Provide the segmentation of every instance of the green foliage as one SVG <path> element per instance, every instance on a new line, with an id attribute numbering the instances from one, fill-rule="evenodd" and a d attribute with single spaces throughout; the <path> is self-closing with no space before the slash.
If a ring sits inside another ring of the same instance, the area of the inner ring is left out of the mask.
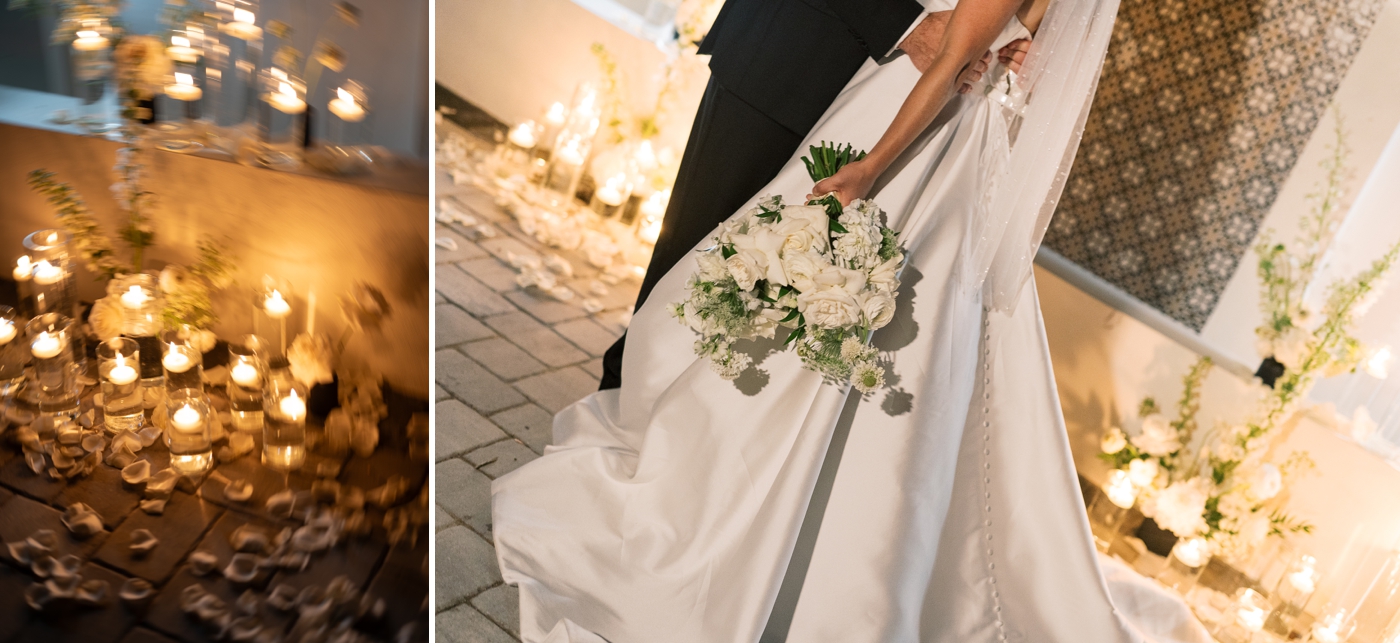
<path id="1" fill-rule="evenodd" d="M 54 173 L 39 169 L 28 174 L 28 182 L 31 188 L 45 197 L 55 209 L 60 226 L 65 230 L 89 269 L 100 278 L 110 279 L 123 270 L 123 265 L 118 261 L 111 243 L 87 208 L 79 193 L 68 184 L 56 181 Z"/>

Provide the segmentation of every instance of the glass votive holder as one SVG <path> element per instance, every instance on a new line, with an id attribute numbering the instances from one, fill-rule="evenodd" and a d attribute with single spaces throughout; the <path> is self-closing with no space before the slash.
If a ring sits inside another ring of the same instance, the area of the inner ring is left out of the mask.
<path id="1" fill-rule="evenodd" d="M 74 362 L 71 340 L 76 329 L 72 318 L 56 313 L 45 313 L 32 319 L 25 328 L 33 361 L 33 383 L 37 388 L 40 413 L 59 418 L 75 419 L 79 409 L 78 365 Z"/>
<path id="2" fill-rule="evenodd" d="M 1357 624 L 1353 610 L 1337 607 L 1330 604 L 1323 608 L 1321 614 L 1314 622 L 1308 632 L 1307 641 L 1318 643 L 1340 643 L 1348 640 L 1356 629 Z"/>
<path id="3" fill-rule="evenodd" d="M 139 347 L 135 340 L 118 337 L 100 343 L 97 348 L 98 374 L 103 400 L 103 414 L 107 433 L 117 433 L 124 430 L 137 431 L 144 425 L 144 397 L 139 375 Z"/>
<path id="4" fill-rule="evenodd" d="M 366 88 L 356 81 L 347 80 L 334 90 L 334 96 L 327 105 L 328 115 L 326 121 L 326 143 L 336 146 L 352 146 L 366 143 L 365 129 L 369 112 L 368 93 Z"/>
<path id="5" fill-rule="evenodd" d="M 591 147 L 590 143 L 565 131 L 560 134 L 559 142 L 555 146 L 550 162 L 543 175 L 543 187 L 561 194 L 571 200 L 577 191 L 584 163 Z"/>
<path id="6" fill-rule="evenodd" d="M 170 451 L 171 466 L 177 473 L 187 476 L 198 476 L 212 469 L 213 457 L 210 420 L 213 412 L 202 389 L 180 389 L 167 392 L 165 403 L 168 423 L 165 433 L 165 439 Z"/>
<path id="7" fill-rule="evenodd" d="M 168 151 L 187 153 L 201 150 L 205 147 L 199 139 L 199 133 L 196 123 L 201 118 L 204 92 L 192 70 L 183 72 L 177 70 L 164 86 L 157 112 L 158 123 L 155 129 L 159 137 L 157 146 Z"/>
<path id="8" fill-rule="evenodd" d="M 1128 512 L 1136 500 L 1136 491 L 1125 470 L 1116 470 L 1111 472 L 1106 486 L 1095 497 L 1088 510 L 1089 521 L 1096 546 L 1100 551 L 1107 552 L 1120 535 Z"/>
<path id="9" fill-rule="evenodd" d="M 254 293 L 254 334 L 268 340 L 263 346 L 262 357 L 271 367 L 276 368 L 284 361 L 289 343 L 288 330 L 289 317 L 292 313 L 290 284 L 285 281 L 268 276 L 264 276 L 261 289 Z"/>
<path id="10" fill-rule="evenodd" d="M 22 255 L 16 259 L 16 264 L 11 273 L 16 286 L 18 311 L 20 315 L 26 319 L 34 315 L 34 307 L 32 283 L 32 275 L 34 266 L 29 255 Z"/>
<path id="11" fill-rule="evenodd" d="M 113 79 L 111 27 L 106 19 L 96 14 L 88 14 L 72 21 L 75 29 L 71 55 L 75 87 L 82 102 L 76 124 L 93 133 L 109 132 L 118 126 L 116 115 L 112 113 L 112 101 L 106 99 L 109 85 Z"/>
<path id="12" fill-rule="evenodd" d="M 1215 635 L 1221 643 L 1250 643 L 1267 640 L 1265 635 L 1261 634 L 1271 607 L 1267 599 L 1252 588 L 1241 588 L 1225 613 L 1219 628 Z"/>
<path id="13" fill-rule="evenodd" d="M 260 431 L 264 429 L 263 384 L 268 372 L 266 363 L 260 355 L 265 342 L 255 335 L 245 335 L 228 343 L 230 377 L 227 391 L 231 409 L 232 423 L 237 431 Z"/>
<path id="14" fill-rule="evenodd" d="M 1183 596 L 1192 589 L 1211 557 L 1210 544 L 1203 538 L 1184 538 L 1178 540 L 1170 552 L 1166 565 L 1156 579 L 1163 585 Z"/>
<path id="15" fill-rule="evenodd" d="M 299 469 L 305 463 L 306 447 L 307 390 L 284 370 L 268 378 L 263 394 L 264 424 L 263 464 L 273 469 L 286 472 Z"/>
<path id="16" fill-rule="evenodd" d="M 1316 569 L 1317 560 L 1309 554 L 1300 554 L 1291 561 L 1278 581 L 1271 595 L 1277 605 L 1270 617 L 1271 629 L 1287 632 L 1291 630 L 1307 604 L 1314 594 L 1322 576 Z"/>
<path id="17" fill-rule="evenodd" d="M 21 339 L 21 331 L 18 312 L 9 306 L 0 305 L 0 400 L 7 399 L 16 394 L 23 383 L 25 375 L 25 368 L 30 360 L 30 354 L 26 342 Z"/>
<path id="18" fill-rule="evenodd" d="M 300 165 L 304 139 L 307 107 L 306 100 L 306 85 L 300 78 L 278 67 L 271 67 L 260 72 L 258 79 L 259 95 L 259 117 L 258 130 L 261 147 L 254 156 L 255 163 L 268 167 L 280 169 L 294 169 Z"/>
<path id="19" fill-rule="evenodd" d="M 32 295 L 36 314 L 53 312 L 69 316 L 74 316 L 76 299 L 76 284 L 73 278 L 68 246 L 68 234 L 61 229 L 42 229 L 25 236 L 24 243 L 30 267 L 30 278 L 28 282 Z"/>
<path id="20" fill-rule="evenodd" d="M 161 333 L 160 344 L 162 352 L 161 363 L 167 392 L 182 389 L 195 389 L 202 390 L 203 385 L 202 372 L 203 354 L 188 335 L 175 330 L 171 330 Z"/>
<path id="21" fill-rule="evenodd" d="M 602 218 L 609 219 L 620 216 L 632 192 L 632 185 L 628 182 L 625 174 L 618 174 L 608 179 L 594 191 L 590 204 L 591 208 Z"/>
<path id="22" fill-rule="evenodd" d="M 108 283 L 107 290 L 109 296 L 114 297 L 123 313 L 122 336 L 134 339 L 139 346 L 140 358 L 140 375 L 143 386 L 149 388 L 162 386 L 164 378 L 164 369 L 162 363 L 163 352 L 159 336 L 163 323 L 161 317 L 163 301 L 156 276 L 145 273 L 117 277 Z"/>

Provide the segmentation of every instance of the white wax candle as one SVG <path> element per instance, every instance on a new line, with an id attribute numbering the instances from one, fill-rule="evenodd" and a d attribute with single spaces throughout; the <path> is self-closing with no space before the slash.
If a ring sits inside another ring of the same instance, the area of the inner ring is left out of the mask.
<path id="1" fill-rule="evenodd" d="M 658 163 L 657 158 L 650 140 L 644 140 L 640 143 L 634 158 L 637 164 L 643 171 L 649 171 L 656 168 Z"/>
<path id="2" fill-rule="evenodd" d="M 558 151 L 558 160 L 565 165 L 578 166 L 584 164 L 584 158 L 577 139 L 572 139 L 567 142 L 563 148 Z"/>
<path id="3" fill-rule="evenodd" d="M 182 36 L 171 36 L 171 46 L 166 48 L 167 55 L 172 61 L 187 63 L 196 63 L 202 54 L 200 50 L 192 47 L 189 39 Z"/>
<path id="4" fill-rule="evenodd" d="M 126 364 L 124 357 L 119 354 L 116 357 L 116 364 L 107 375 L 110 382 L 116 385 L 124 385 L 129 384 L 135 381 L 137 377 L 137 373 L 134 368 Z"/>
<path id="5" fill-rule="evenodd" d="M 670 193 L 669 189 L 659 192 L 655 192 L 644 201 L 641 206 L 640 211 L 642 215 L 649 219 L 660 220 L 664 215 Z"/>
<path id="6" fill-rule="evenodd" d="M 187 404 L 186 404 L 172 414 L 171 418 L 172 426 L 177 429 L 184 432 L 192 432 L 201 430 L 203 419 L 199 411 Z"/>
<path id="7" fill-rule="evenodd" d="M 1314 591 L 1315 587 L 1315 581 L 1313 577 L 1313 572 L 1310 568 L 1290 573 L 1288 578 L 1291 585 L 1301 593 L 1308 594 Z"/>
<path id="8" fill-rule="evenodd" d="M 182 352 L 172 348 L 163 358 L 162 363 L 165 369 L 172 373 L 183 373 L 189 370 L 193 366 L 193 362 L 187 355 Z"/>
<path id="9" fill-rule="evenodd" d="M 1259 632 L 1263 627 L 1265 620 L 1266 614 L 1263 609 L 1255 607 L 1242 607 L 1237 614 L 1237 620 L 1245 629 L 1251 632 Z"/>
<path id="10" fill-rule="evenodd" d="M 511 143 L 515 145 L 528 150 L 534 148 L 537 143 L 534 131 L 534 123 L 530 121 L 526 121 L 521 123 L 511 131 L 508 138 Z"/>
<path id="11" fill-rule="evenodd" d="M 28 255 L 19 257 L 16 266 L 13 271 L 13 277 L 18 282 L 24 282 L 28 281 L 32 278 L 33 270 L 33 266 Z"/>
<path id="12" fill-rule="evenodd" d="M 304 111 L 306 106 L 305 101 L 298 97 L 294 88 L 288 82 L 280 82 L 278 91 L 267 94 L 265 100 L 274 108 L 284 113 L 291 114 L 298 114 Z"/>
<path id="13" fill-rule="evenodd" d="M 49 359 L 58 356 L 62 351 L 62 345 L 59 338 L 46 332 L 41 332 L 31 345 L 31 351 L 34 357 L 41 359 Z"/>
<path id="14" fill-rule="evenodd" d="M 1312 633 L 1313 639 L 1319 643 L 1339 643 L 1340 638 L 1336 628 L 1323 626 L 1314 628 Z"/>
<path id="15" fill-rule="evenodd" d="M 124 307 L 132 309 L 140 309 L 148 302 L 150 298 L 140 286 L 133 285 L 129 287 L 128 291 L 124 293 L 120 296 L 120 300 Z"/>
<path id="16" fill-rule="evenodd" d="M 45 260 L 39 262 L 34 266 L 33 273 L 34 282 L 39 285 L 51 285 L 57 283 L 63 279 L 63 270 Z"/>
<path id="17" fill-rule="evenodd" d="M 1179 541 L 1172 551 L 1175 556 L 1184 564 L 1192 568 L 1198 567 L 1205 563 L 1209 546 L 1203 538 L 1194 538 L 1189 540 Z"/>
<path id="18" fill-rule="evenodd" d="M 283 398 L 279 403 L 279 408 L 283 415 L 287 416 L 287 419 L 294 422 L 301 420 L 306 415 L 306 405 L 304 401 L 298 397 L 294 389 L 289 396 Z"/>
<path id="19" fill-rule="evenodd" d="M 1110 501 L 1117 506 L 1124 508 L 1131 508 L 1135 502 L 1136 496 L 1136 491 L 1130 480 L 1125 480 L 1110 485 L 1107 491 L 1107 495 Z"/>
<path id="20" fill-rule="evenodd" d="M 181 73 L 174 73 L 176 83 L 165 86 L 165 93 L 172 98 L 183 101 L 190 101 L 199 100 L 202 96 L 202 89 L 193 85 L 193 79 L 191 74 Z"/>
<path id="21" fill-rule="evenodd" d="M 562 125 L 566 119 L 566 107 L 560 102 L 555 102 L 550 107 L 546 115 L 546 120 L 550 125 L 557 126 Z"/>
<path id="22" fill-rule="evenodd" d="M 264 309 L 267 315 L 275 319 L 285 318 L 290 312 L 290 305 L 285 300 L 279 291 L 273 290 L 271 294 L 265 299 L 264 305 Z"/>
<path id="23" fill-rule="evenodd" d="M 255 14 L 247 10 L 234 8 L 233 13 L 233 21 L 221 25 L 220 29 L 230 35 L 245 40 L 253 40 L 261 37 L 262 29 L 254 26 Z"/>
<path id="24" fill-rule="evenodd" d="M 659 238 L 662 222 L 661 218 L 648 218 L 643 221 L 638 231 L 638 236 L 640 240 L 648 244 L 655 244 Z"/>
<path id="25" fill-rule="evenodd" d="M 0 345 L 8 344 L 17 334 L 16 326 L 13 322 L 4 319 L 0 319 Z"/>
<path id="26" fill-rule="evenodd" d="M 346 122 L 359 122 L 365 118 L 366 112 L 364 108 L 358 104 L 352 94 L 342 88 L 337 88 L 337 97 L 329 102 L 328 110 Z"/>
<path id="27" fill-rule="evenodd" d="M 230 374 L 232 380 L 239 385 L 248 388 L 254 387 L 258 384 L 260 377 L 258 370 L 255 366 L 246 362 L 239 362 L 231 369 Z"/>
<path id="28" fill-rule="evenodd" d="M 597 190 L 597 196 L 600 202 L 610 206 L 618 206 L 626 200 L 628 195 L 625 193 L 630 192 L 626 183 L 626 174 L 619 174 L 607 180 L 606 184 Z"/>
<path id="29" fill-rule="evenodd" d="M 101 36 L 97 31 L 83 30 L 76 33 L 77 38 L 73 41 L 73 49 L 80 51 L 98 51 L 106 49 L 110 44 L 108 39 Z"/>

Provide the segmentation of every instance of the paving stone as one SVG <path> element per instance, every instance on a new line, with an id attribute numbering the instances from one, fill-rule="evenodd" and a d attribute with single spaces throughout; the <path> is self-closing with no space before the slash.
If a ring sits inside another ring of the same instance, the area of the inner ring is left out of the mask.
<path id="1" fill-rule="evenodd" d="M 458 400 L 448 400 L 436 403 L 436 457 L 439 462 L 489 443 L 507 437 L 501 429 Z"/>
<path id="2" fill-rule="evenodd" d="M 539 456 L 519 441 L 511 439 L 495 443 L 481 448 L 466 454 L 466 460 L 482 472 L 494 479 L 504 475 Z"/>
<path id="3" fill-rule="evenodd" d="M 571 367 L 527 378 L 516 383 L 516 388 L 549 412 L 556 413 L 571 404 L 596 391 L 599 380 L 578 367 Z"/>
<path id="4" fill-rule="evenodd" d="M 597 379 L 601 380 L 604 372 L 603 362 L 601 358 L 598 358 L 584 363 L 579 366 L 583 370 Z"/>
<path id="5" fill-rule="evenodd" d="M 596 357 L 601 357 L 607 349 L 617 338 L 613 333 L 588 318 L 584 318 L 556 324 L 554 330 L 583 350 Z"/>
<path id="6" fill-rule="evenodd" d="M 619 337 L 626 331 L 632 317 L 632 313 L 630 307 L 621 310 L 601 312 L 592 316 L 595 321 L 615 335 Z"/>
<path id="7" fill-rule="evenodd" d="M 181 566 L 169 582 L 161 589 L 147 610 L 144 622 L 154 629 L 182 640 L 194 643 L 216 643 L 217 639 L 199 622 L 185 614 L 181 608 L 181 595 L 187 587 L 198 584 L 207 592 L 216 596 L 227 604 L 233 605 L 245 589 L 234 585 L 217 572 L 201 577 L 194 576 L 187 566 Z M 279 632 L 290 626 L 291 616 L 273 608 L 264 602 L 261 606 L 257 615 L 267 629 Z"/>
<path id="8" fill-rule="evenodd" d="M 426 540 L 413 547 L 395 547 L 389 552 L 366 590 L 367 594 L 385 601 L 387 622 L 405 623 L 411 622 L 423 611 L 429 588 L 428 544 Z M 422 638 L 426 639 L 427 633 L 424 629 Z"/>
<path id="9" fill-rule="evenodd" d="M 439 292 L 435 291 L 434 296 L 434 305 L 439 305 L 449 303 L 447 299 Z"/>
<path id="10" fill-rule="evenodd" d="M 377 537 L 370 540 L 351 538 L 344 540 L 334 548 L 314 554 L 309 565 L 303 570 L 281 570 L 270 580 L 269 587 L 285 584 L 299 589 L 314 585 L 324 586 L 339 576 L 346 576 L 356 587 L 364 587 L 371 577 L 388 548 L 387 543 Z"/>
<path id="11" fill-rule="evenodd" d="M 308 467 L 304 467 L 302 472 L 284 474 L 261 465 L 262 432 L 254 432 L 255 447 L 252 452 L 229 462 L 220 463 L 200 488 L 200 496 L 214 503 L 247 511 L 257 511 L 264 507 L 268 498 L 276 493 L 288 489 L 295 491 L 309 489 L 313 481 L 310 467 L 316 459 L 330 460 L 321 454 L 308 453 Z M 247 501 L 237 502 L 227 500 L 223 494 L 227 481 L 246 481 L 254 487 L 252 495 Z"/>
<path id="12" fill-rule="evenodd" d="M 451 198 L 455 203 L 464 208 L 469 212 L 489 221 L 500 222 L 511 222 L 512 220 L 509 214 L 496 205 L 492 197 L 479 189 L 468 188 L 455 194 Z"/>
<path id="13" fill-rule="evenodd" d="M 504 380 L 510 381 L 547 371 L 546 366 L 535 359 L 514 344 L 498 337 L 460 346 L 459 350 Z"/>
<path id="14" fill-rule="evenodd" d="M 140 489 L 128 485 L 122 480 L 120 470 L 100 463 L 89 475 L 69 483 L 57 497 L 54 502 L 60 506 L 67 506 L 75 502 L 82 502 L 88 505 L 102 517 L 104 525 L 109 529 L 114 528 L 129 514 L 136 509 L 142 496 Z M 165 468 L 152 461 L 152 472 Z M 150 461 L 149 454 L 144 450 L 138 457 Z"/>
<path id="15" fill-rule="evenodd" d="M 11 643 L 53 643 L 57 641 L 81 641 L 85 643 L 115 643 L 137 623 L 137 617 L 113 596 L 112 602 L 105 607 L 94 609 L 80 609 L 67 613 L 41 614 L 31 615 L 28 625 Z M 108 582 L 110 594 L 114 594 L 126 582 L 127 577 L 100 566 L 89 563 L 82 567 L 79 573 L 83 580 L 101 580 Z"/>
<path id="16" fill-rule="evenodd" d="M 235 510 L 230 510 L 224 512 L 198 542 L 191 551 L 201 551 L 212 555 L 217 559 L 216 570 L 223 570 L 236 552 L 231 542 L 231 535 L 240 528 L 255 530 L 265 535 L 270 542 L 285 528 L 295 526 L 290 523 L 274 522 L 263 517 Z M 254 586 L 260 590 L 265 588 L 272 577 L 272 573 L 264 573 L 255 581 Z"/>
<path id="17" fill-rule="evenodd" d="M 436 351 L 436 375 L 438 382 L 456 397 L 482 413 L 491 413 L 515 406 L 525 401 L 524 397 L 515 389 L 461 353 L 450 349 Z"/>
<path id="18" fill-rule="evenodd" d="M 520 637 L 519 592 L 517 587 L 503 584 L 484 591 L 469 601 L 471 605 L 493 622 L 515 636 Z"/>
<path id="19" fill-rule="evenodd" d="M 438 504 L 435 504 L 434 511 L 435 532 L 439 532 L 448 527 L 458 524 L 456 519 Z M 441 470 L 435 468 L 435 472 Z"/>
<path id="20" fill-rule="evenodd" d="M 437 633 L 437 640 L 443 643 L 513 643 L 517 640 L 471 606 L 464 604 L 437 615 L 435 628 Z"/>
<path id="21" fill-rule="evenodd" d="M 459 521 L 479 533 L 489 537 L 491 522 L 491 478 L 463 460 L 453 458 L 435 466 L 436 503 Z"/>
<path id="22" fill-rule="evenodd" d="M 440 385 L 435 383 L 435 401 L 440 401 L 451 398 L 451 394 L 445 389 Z"/>
<path id="23" fill-rule="evenodd" d="M 111 535 L 105 530 L 89 538 L 80 539 L 72 535 L 62 522 L 63 511 L 22 496 L 15 496 L 3 506 L 3 517 L 0 521 L 0 542 L 8 543 L 24 540 L 37 530 L 44 529 L 53 530 L 58 538 L 53 554 L 57 557 L 72 554 L 85 559 Z M 0 548 L 0 559 L 13 564 L 17 564 L 10 555 L 7 548 Z"/>
<path id="24" fill-rule="evenodd" d="M 434 244 L 435 264 L 454 263 L 487 256 L 486 252 L 464 236 L 445 225 L 436 224 L 434 232 L 436 238 L 449 238 L 456 242 L 458 249 L 454 251 Z"/>
<path id="25" fill-rule="evenodd" d="M 506 293 L 520 289 L 517 281 L 518 271 L 503 261 L 491 256 L 487 256 L 483 258 L 458 264 L 459 268 L 494 290 L 501 293 Z"/>
<path id="26" fill-rule="evenodd" d="M 461 602 L 488 587 L 502 581 L 492 545 L 472 531 L 462 526 L 454 526 L 438 534 L 435 553 L 436 609 L 440 610 Z M 468 628 L 453 628 L 448 629 L 467 631 Z"/>
<path id="27" fill-rule="evenodd" d="M 515 310 L 515 306 L 488 287 L 453 265 L 443 265 L 436 269 L 436 287 L 446 298 L 477 317 L 504 314 Z"/>
<path id="28" fill-rule="evenodd" d="M 24 628 L 33 614 L 23 596 L 24 591 L 37 580 L 28 571 L 24 571 L 5 565 L 0 565 L 0 641 L 8 641 Z"/>
<path id="29" fill-rule="evenodd" d="M 543 453 L 544 447 L 552 443 L 553 414 L 534 404 L 526 404 L 521 406 L 492 415 L 491 420 L 508 434 L 520 440 L 537 453 Z"/>
<path id="30" fill-rule="evenodd" d="M 1 506 L 10 499 L 14 497 L 14 493 L 2 487 L 0 487 L 0 506 Z"/>
<path id="31" fill-rule="evenodd" d="M 517 239 L 506 236 L 500 236 L 495 238 L 481 240 L 478 244 L 483 249 L 503 262 L 509 263 L 509 254 L 542 256 L 540 249 L 534 244 L 528 246 Z M 512 221 L 507 227 L 516 225 Z"/>
<path id="32" fill-rule="evenodd" d="M 551 296 L 536 289 L 505 293 L 506 298 L 536 319 L 547 324 L 584 317 L 589 314 L 580 305 L 581 298 L 577 297 L 567 302 L 560 301 Z"/>
<path id="33" fill-rule="evenodd" d="M 49 502 L 53 501 L 64 489 L 67 483 L 60 480 L 53 480 L 47 475 L 35 474 L 28 466 L 24 457 L 13 457 L 0 466 L 0 483 L 23 494 Z M 6 449 L 15 448 L 7 445 Z"/>
<path id="34" fill-rule="evenodd" d="M 503 336 L 522 348 L 528 353 L 540 361 L 551 367 L 558 367 L 579 363 L 587 360 L 588 356 L 551 329 L 522 312 L 515 312 L 486 319 L 486 323 Z"/>
<path id="35" fill-rule="evenodd" d="M 139 511 L 133 513 L 112 533 L 94 557 L 107 565 L 159 584 L 165 582 L 172 574 L 177 566 L 194 547 L 222 510 L 218 505 L 182 492 L 177 492 L 172 495 L 163 515 L 155 516 Z M 146 555 L 136 557 L 129 549 L 132 531 L 142 528 L 148 530 L 160 540 L 156 548 Z"/>
<path id="36" fill-rule="evenodd" d="M 436 306 L 436 348 L 443 348 L 465 342 L 481 340 L 495 336 L 494 332 L 458 307 L 448 304 Z"/>

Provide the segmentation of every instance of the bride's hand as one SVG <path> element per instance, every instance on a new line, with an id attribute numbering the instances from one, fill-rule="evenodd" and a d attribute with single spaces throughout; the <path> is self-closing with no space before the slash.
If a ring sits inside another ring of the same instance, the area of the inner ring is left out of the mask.
<path id="1" fill-rule="evenodd" d="M 851 162 L 845 165 L 834 175 L 819 182 L 815 185 L 811 194 L 807 195 L 807 201 L 815 199 L 834 192 L 843 207 L 847 205 L 853 200 L 865 198 L 870 191 L 877 176 L 872 166 L 865 160 Z"/>

